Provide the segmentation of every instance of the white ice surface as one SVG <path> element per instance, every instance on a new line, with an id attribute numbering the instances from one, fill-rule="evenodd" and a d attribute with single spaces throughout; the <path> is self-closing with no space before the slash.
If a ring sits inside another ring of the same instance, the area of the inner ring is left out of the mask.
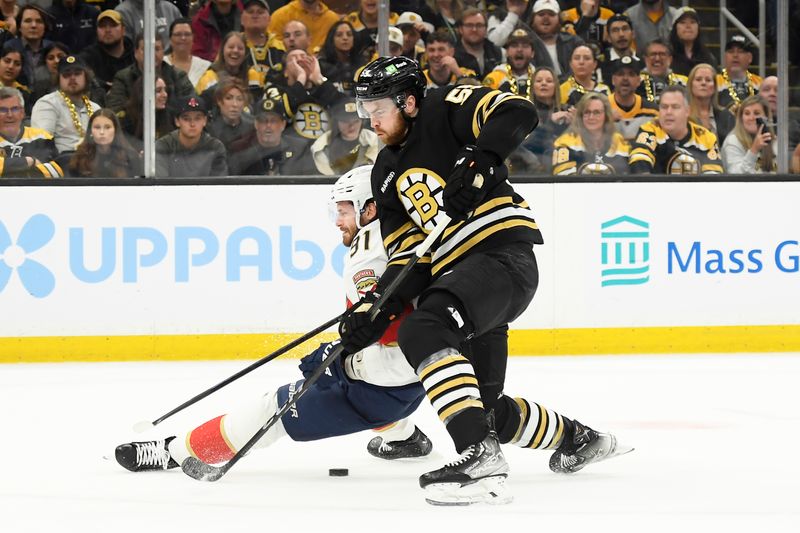
<path id="1" fill-rule="evenodd" d="M 435 451 L 428 459 L 411 462 L 383 462 L 366 454 L 367 433 L 312 443 L 295 443 L 286 439 L 270 448 L 253 452 L 216 483 L 197 482 L 178 471 L 132 474 L 120 468 L 112 458 L 116 443 L 181 433 L 257 392 L 270 390 L 298 376 L 295 360 L 275 361 L 162 424 L 149 434 L 137 435 L 130 429 L 137 420 L 153 419 L 246 366 L 248 362 L 51 364 L 0 365 L 0 459 L 0 533 L 101 532 L 267 532 L 280 531 L 527 532 L 800 532 L 800 469 L 797 458 L 800 439 L 800 355 L 619 356 L 511 358 L 506 392 L 521 395 L 602 430 L 612 431 L 637 451 L 568 476 L 557 476 L 547 469 L 548 452 L 505 447 L 512 471 L 509 483 L 516 500 L 500 507 L 439 508 L 426 505 L 416 477 L 454 457 L 453 446 L 426 402 L 413 417 L 434 441 Z M 328 468 L 349 468 L 349 478 L 329 478 Z"/>

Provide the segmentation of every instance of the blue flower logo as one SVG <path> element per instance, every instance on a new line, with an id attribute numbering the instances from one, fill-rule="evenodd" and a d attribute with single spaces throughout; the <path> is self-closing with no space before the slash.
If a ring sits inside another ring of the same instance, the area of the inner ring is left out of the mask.
<path id="1" fill-rule="evenodd" d="M 10 279 L 15 268 L 24 287 L 35 298 L 44 298 L 52 292 L 55 286 L 55 278 L 52 272 L 40 263 L 26 256 L 40 249 L 53 238 L 55 231 L 55 225 L 49 217 L 38 214 L 31 217 L 22 228 L 16 243 L 13 242 L 4 224 L 0 220 L 0 293 L 4 290 Z"/>

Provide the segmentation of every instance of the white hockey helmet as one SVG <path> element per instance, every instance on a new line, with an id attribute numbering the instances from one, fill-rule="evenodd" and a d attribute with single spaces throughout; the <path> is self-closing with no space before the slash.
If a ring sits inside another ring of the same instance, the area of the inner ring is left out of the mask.
<path id="1" fill-rule="evenodd" d="M 368 202 L 373 199 L 371 184 L 371 176 L 373 165 L 364 165 L 352 169 L 341 176 L 335 183 L 332 189 L 331 199 L 331 203 L 334 208 L 337 202 L 348 201 L 352 203 L 356 212 L 356 224 L 358 229 L 361 229 L 360 220 L 360 216 L 363 212 Z"/>

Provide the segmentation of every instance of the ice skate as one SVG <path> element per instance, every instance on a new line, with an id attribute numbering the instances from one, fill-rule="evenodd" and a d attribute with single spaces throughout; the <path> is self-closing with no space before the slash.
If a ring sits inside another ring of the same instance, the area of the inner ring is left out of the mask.
<path id="1" fill-rule="evenodd" d="M 633 448 L 619 443 L 614 435 L 596 431 L 575 420 L 573 437 L 565 436 L 564 440 L 557 450 L 553 453 L 549 461 L 550 470 L 557 473 L 573 473 L 579 471 L 587 465 L 608 459 L 631 452 Z"/>
<path id="2" fill-rule="evenodd" d="M 477 503 L 500 504 L 509 503 L 512 499 L 505 486 L 509 468 L 501 450 L 497 434 L 492 430 L 483 441 L 469 446 L 457 460 L 437 470 L 423 474 L 420 478 L 420 486 L 426 491 L 426 501 L 433 505 L 468 505 Z"/>
<path id="3" fill-rule="evenodd" d="M 179 466 L 177 462 L 171 458 L 168 448 L 169 443 L 176 437 L 172 436 L 162 440 L 126 443 L 116 447 L 115 452 L 115 456 L 118 463 L 128 470 L 134 472 L 171 469 Z"/>
<path id="4" fill-rule="evenodd" d="M 382 436 L 377 436 L 370 440 L 367 447 L 368 452 L 372 455 L 379 458 L 390 460 L 394 459 L 424 457 L 432 452 L 432 443 L 424 433 L 416 426 L 413 433 L 407 440 L 397 441 L 385 441 Z"/>

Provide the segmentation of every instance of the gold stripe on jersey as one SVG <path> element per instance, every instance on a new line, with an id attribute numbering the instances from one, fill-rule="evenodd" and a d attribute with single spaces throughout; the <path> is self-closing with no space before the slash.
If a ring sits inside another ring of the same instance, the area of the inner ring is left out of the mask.
<path id="1" fill-rule="evenodd" d="M 716 134 L 691 121 L 688 124 L 690 134 L 688 140 L 682 144 L 672 140 L 656 119 L 641 126 L 633 145 L 629 159 L 630 164 L 645 162 L 654 168 L 659 161 L 659 157 L 667 161 L 663 168 L 667 174 L 682 174 L 723 173 L 723 168 L 718 150 Z M 668 153 L 664 153 L 670 140 L 676 148 Z"/>
<path id="2" fill-rule="evenodd" d="M 448 348 L 432 355 L 420 364 L 417 373 L 431 403 L 441 420 L 446 424 L 455 416 L 469 408 L 483 408 L 480 392 L 473 367 L 465 357 L 456 351 Z"/>
<path id="3" fill-rule="evenodd" d="M 43 129 L 31 127 L 24 127 L 23 132 L 19 139 L 15 142 L 11 142 L 0 136 L 0 148 L 11 146 L 16 146 L 33 142 L 37 140 L 50 140 L 54 138 L 50 133 Z"/>
<path id="4" fill-rule="evenodd" d="M 502 231 L 520 227 L 526 227 L 538 231 L 538 227 L 527 209 L 513 202 L 512 197 L 500 197 L 488 201 L 477 208 L 470 219 L 460 226 L 453 232 L 444 235 L 434 251 L 432 259 L 432 274 L 435 274 L 458 259 L 470 249 L 481 243 L 483 239 Z"/>
<path id="5" fill-rule="evenodd" d="M 477 138 L 483 126 L 493 112 L 502 104 L 511 100 L 518 99 L 529 102 L 526 98 L 508 93 L 495 90 L 490 92 L 483 96 L 475 108 L 473 115 L 472 127 L 473 135 Z"/>
<path id="6" fill-rule="evenodd" d="M 473 216 L 479 216 L 490 210 L 502 205 L 509 205 L 514 203 L 512 197 L 508 196 L 497 197 L 482 204 L 473 211 Z M 460 221 L 451 225 L 442 233 L 441 242 L 445 242 L 449 238 L 451 234 L 463 227 L 464 221 Z M 528 207 L 521 204 L 522 207 Z"/>
<path id="7" fill-rule="evenodd" d="M 480 243 L 485 239 L 494 234 L 501 231 L 518 227 L 526 227 L 534 230 L 538 230 L 537 224 L 532 220 L 517 219 L 495 224 L 487 228 L 464 242 L 457 248 L 445 256 L 437 258 L 435 253 L 433 260 L 433 266 L 431 271 L 434 275 L 450 264 L 458 259 L 476 245 Z"/>
<path id="8" fill-rule="evenodd" d="M 519 409 L 520 421 L 519 426 L 511 441 L 514 445 L 525 448 L 544 449 L 555 449 L 561 444 L 564 434 L 564 421 L 561 415 L 540 405 L 533 402 L 529 402 L 523 398 L 513 398 Z"/>
<path id="9" fill-rule="evenodd" d="M 63 177 L 63 172 L 61 168 L 57 163 L 53 162 L 49 162 L 41 163 L 41 162 L 36 164 L 36 167 L 41 173 L 45 178 L 52 178 Z"/>
<path id="10" fill-rule="evenodd" d="M 394 232 L 384 238 L 383 243 L 386 250 L 392 253 L 394 248 L 399 246 L 400 243 L 407 238 L 407 234 L 421 232 L 413 222 L 409 221 L 404 224 Z"/>

